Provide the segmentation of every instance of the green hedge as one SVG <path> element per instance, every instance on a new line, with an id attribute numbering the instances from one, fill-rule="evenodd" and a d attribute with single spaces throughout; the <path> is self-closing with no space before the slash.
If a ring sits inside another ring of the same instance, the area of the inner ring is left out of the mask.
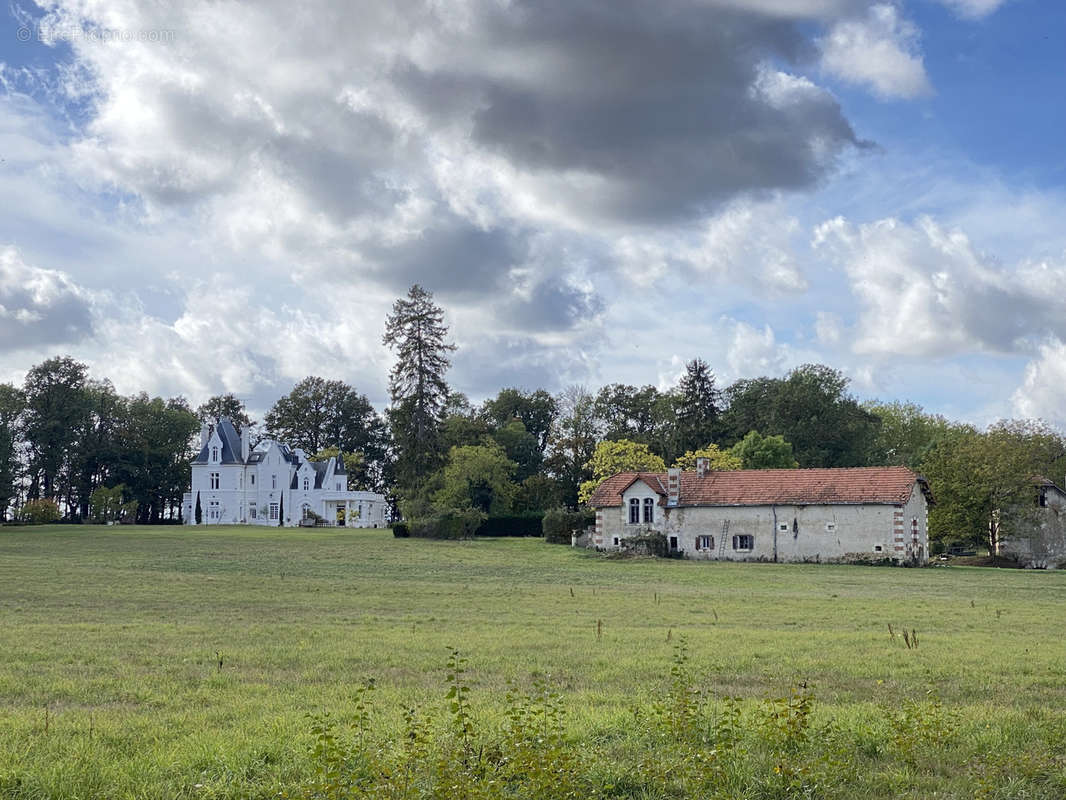
<path id="1" fill-rule="evenodd" d="M 524 537 L 531 536 L 538 537 L 542 535 L 542 522 L 545 515 L 543 512 L 529 512 L 521 514 L 488 516 L 476 531 L 476 536 L 513 537 Z"/>
<path id="2" fill-rule="evenodd" d="M 444 513 L 408 520 L 407 525 L 412 537 L 439 539 L 462 539 L 473 538 L 479 527 L 487 517 L 482 512 L 474 510 L 454 510 Z"/>
<path id="3" fill-rule="evenodd" d="M 572 511 L 562 508 L 555 508 L 545 513 L 542 524 L 542 531 L 547 542 L 570 545 L 572 530 L 582 530 L 595 524 L 595 512 L 590 509 Z"/>
<path id="4" fill-rule="evenodd" d="M 395 538 L 407 538 L 411 535 L 407 524 L 402 522 L 393 523 L 392 529 Z"/>

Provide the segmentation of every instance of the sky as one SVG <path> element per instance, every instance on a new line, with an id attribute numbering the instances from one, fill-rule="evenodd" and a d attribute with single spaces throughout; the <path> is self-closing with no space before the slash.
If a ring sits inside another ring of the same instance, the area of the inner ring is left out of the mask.
<path id="1" fill-rule="evenodd" d="M 8 5 L 0 30 L 0 378 L 20 384 L 28 368 L 55 354 L 71 354 L 125 393 L 182 394 L 193 403 L 231 391 L 261 414 L 306 375 L 345 380 L 383 408 L 392 358 L 380 339 L 391 304 L 416 282 L 433 292 L 457 346 L 448 382 L 476 401 L 509 386 L 549 389 L 619 382 L 670 388 L 695 356 L 709 362 L 722 384 L 820 362 L 844 371 L 859 399 L 909 400 L 948 417 L 983 424 L 1004 417 L 1040 417 L 1066 430 L 1066 86 L 1066 5 L 1059 0 L 461 0 L 189 2 L 60 0 Z"/>

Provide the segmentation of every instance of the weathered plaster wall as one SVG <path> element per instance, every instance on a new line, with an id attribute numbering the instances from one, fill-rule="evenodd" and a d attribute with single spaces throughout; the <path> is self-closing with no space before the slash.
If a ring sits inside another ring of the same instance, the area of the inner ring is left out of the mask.
<path id="1" fill-rule="evenodd" d="M 1036 516 L 1026 532 L 1002 540 L 999 545 L 999 554 L 1015 558 L 1025 567 L 1033 568 L 1056 569 L 1066 567 L 1066 498 L 1056 489 L 1049 487 L 1046 493 L 1047 507 L 1037 509 Z"/>
<path id="2" fill-rule="evenodd" d="M 642 482 L 637 482 L 624 493 L 622 507 L 600 508 L 595 546 L 614 550 L 616 540 L 641 534 L 651 528 L 677 540 L 677 547 L 688 558 L 707 560 L 753 560 L 795 562 L 876 560 L 884 558 L 925 563 L 928 557 L 926 502 L 917 484 L 907 504 L 728 506 L 669 508 L 657 505 L 655 519 L 652 525 L 628 523 L 628 503 L 631 498 L 661 497 Z M 698 536 L 713 536 L 712 547 L 696 549 Z M 752 549 L 734 549 L 741 536 L 751 536 Z"/>

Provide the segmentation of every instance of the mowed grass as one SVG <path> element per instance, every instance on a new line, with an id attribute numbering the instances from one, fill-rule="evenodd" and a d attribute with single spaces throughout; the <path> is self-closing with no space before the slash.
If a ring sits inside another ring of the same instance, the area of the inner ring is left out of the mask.
<path id="1" fill-rule="evenodd" d="M 271 796 L 299 784 L 308 774 L 309 712 L 350 713 L 354 688 L 369 676 L 378 682 L 373 703 L 384 727 L 394 725 L 405 704 L 444 709 L 444 664 L 451 646 L 467 656 L 475 715 L 486 722 L 498 718 L 508 684 L 547 675 L 564 695 L 569 735 L 577 742 L 623 737 L 631 719 L 664 695 L 677 637 L 685 635 L 693 678 L 711 697 L 730 695 L 761 701 L 805 680 L 814 690 L 817 717 L 856 725 L 934 693 L 956 717 L 967 738 L 966 763 L 948 764 L 898 796 L 973 797 L 973 761 L 1008 750 L 1058 762 L 1066 735 L 1066 573 L 970 568 L 909 569 L 608 559 L 536 540 L 507 539 L 452 542 L 394 539 L 389 531 L 56 526 L 0 530 L 0 798 L 224 797 Z M 920 646 L 909 650 L 898 633 L 916 629 Z"/>

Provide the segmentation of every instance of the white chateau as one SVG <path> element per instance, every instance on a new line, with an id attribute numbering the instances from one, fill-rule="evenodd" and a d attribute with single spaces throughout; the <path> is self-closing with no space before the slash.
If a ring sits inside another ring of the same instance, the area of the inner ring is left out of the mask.
<path id="1" fill-rule="evenodd" d="M 383 495 L 367 491 L 348 491 L 346 468 L 340 455 L 322 461 L 311 461 L 303 451 L 272 440 L 261 441 L 253 451 L 247 429 L 238 434 L 231 421 L 223 416 L 217 425 L 206 424 L 201 427 L 200 452 L 191 465 L 191 490 L 183 496 L 185 524 L 195 524 L 195 506 L 199 495 L 203 524 L 249 524 L 277 526 L 283 514 L 283 525 L 292 525 L 310 517 L 313 511 L 332 525 L 351 527 L 383 527 L 386 523 L 386 501 Z"/>

